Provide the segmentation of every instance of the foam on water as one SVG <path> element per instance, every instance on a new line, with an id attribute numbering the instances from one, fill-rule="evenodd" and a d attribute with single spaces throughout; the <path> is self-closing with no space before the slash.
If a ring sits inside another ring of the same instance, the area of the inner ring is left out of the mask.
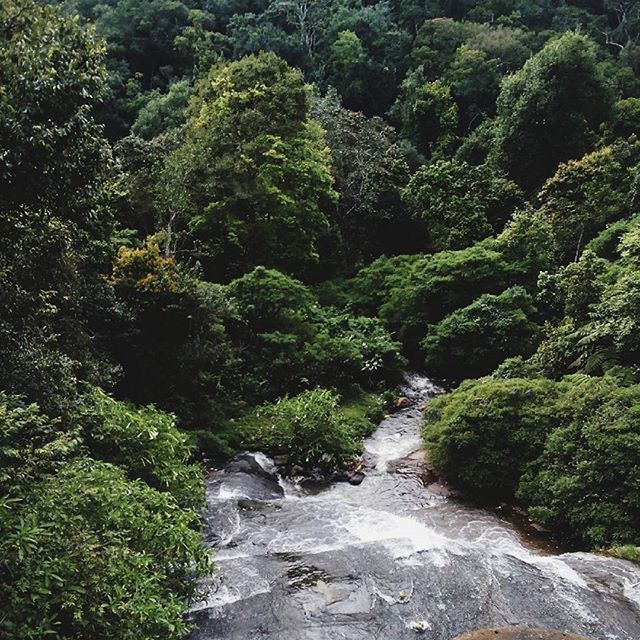
<path id="1" fill-rule="evenodd" d="M 219 540 L 215 560 L 220 568 L 209 588 L 208 600 L 195 606 L 209 620 L 225 621 L 195 634 L 195 640 L 278 640 L 284 636 L 293 640 L 388 638 L 403 640 L 424 631 L 435 640 L 446 640 L 482 621 L 484 627 L 499 623 L 562 626 L 600 640 L 640 640 L 640 569 L 624 561 L 586 553 L 554 555 L 529 548 L 513 526 L 491 513 L 458 504 L 423 487 L 420 472 L 387 473 L 387 463 L 406 457 L 421 446 L 421 404 L 440 391 L 436 385 L 416 374 L 407 374 L 403 393 L 414 405 L 385 419 L 364 446 L 375 459 L 376 465 L 358 488 L 342 482 L 319 492 L 309 492 L 289 481 L 279 480 L 285 491 L 285 498 L 241 509 L 236 502 L 249 496 L 220 475 L 220 484 L 209 486 L 208 503 L 213 510 L 212 527 L 221 521 L 221 509 L 236 509 L 236 520 L 223 513 L 231 534 Z M 287 575 L 292 566 L 310 568 L 309 582 L 290 590 Z M 260 453 L 254 458 L 268 474 L 276 471 L 272 460 Z M 315 577 L 318 565 L 322 570 L 322 578 Z"/>

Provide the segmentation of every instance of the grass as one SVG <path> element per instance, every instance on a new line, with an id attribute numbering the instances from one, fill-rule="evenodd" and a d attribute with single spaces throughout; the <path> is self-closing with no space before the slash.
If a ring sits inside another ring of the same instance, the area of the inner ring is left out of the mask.
<path id="1" fill-rule="evenodd" d="M 632 545 L 624 545 L 609 549 L 605 552 L 606 554 L 614 557 L 631 561 L 640 564 L 640 547 Z"/>

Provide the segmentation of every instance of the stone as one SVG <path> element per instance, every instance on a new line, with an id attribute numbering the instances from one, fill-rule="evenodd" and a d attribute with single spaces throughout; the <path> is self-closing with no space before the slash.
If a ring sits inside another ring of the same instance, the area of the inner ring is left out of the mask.
<path id="1" fill-rule="evenodd" d="M 365 474 L 361 472 L 353 472 L 348 475 L 348 481 L 351 485 L 358 486 L 363 482 L 365 478 Z"/>
<path id="2" fill-rule="evenodd" d="M 409 408 L 412 404 L 412 403 L 410 399 L 406 397 L 401 397 L 397 399 L 395 404 L 395 408 L 399 410 Z"/>
<path id="3" fill-rule="evenodd" d="M 588 638 L 568 632 L 529 628 L 518 627 L 480 630 L 466 633 L 456 638 L 455 640 L 589 640 Z"/>

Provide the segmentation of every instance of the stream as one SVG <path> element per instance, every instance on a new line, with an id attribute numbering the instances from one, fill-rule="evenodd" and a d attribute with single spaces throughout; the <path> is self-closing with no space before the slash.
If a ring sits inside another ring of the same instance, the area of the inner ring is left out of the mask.
<path id="1" fill-rule="evenodd" d="M 527 626 L 559 629 L 585 635 L 594 640 L 640 640 L 640 568 L 632 563 L 590 553 L 562 553 L 538 541 L 495 513 L 465 505 L 448 496 L 446 489 L 426 477 L 417 452 L 420 448 L 421 406 L 440 390 L 427 379 L 417 374 L 406 374 L 402 394 L 413 401 L 412 406 L 385 418 L 365 444 L 368 473 L 360 487 L 340 482 L 321 489 L 306 490 L 291 482 L 273 479 L 273 462 L 262 454 L 250 454 L 208 477 L 205 516 L 207 543 L 215 549 L 216 575 L 203 587 L 207 596 L 189 612 L 195 629 L 189 640 L 449 640 L 466 631 L 489 627 Z"/>

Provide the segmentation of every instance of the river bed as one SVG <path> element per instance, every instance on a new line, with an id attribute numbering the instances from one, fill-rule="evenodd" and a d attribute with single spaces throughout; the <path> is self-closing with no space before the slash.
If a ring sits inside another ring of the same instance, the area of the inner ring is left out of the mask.
<path id="1" fill-rule="evenodd" d="M 412 406 L 385 419 L 364 445 L 370 468 L 360 487 L 341 482 L 312 492 L 283 479 L 277 486 L 269 475 L 274 469 L 272 461 L 262 454 L 253 454 L 253 461 L 261 473 L 248 473 L 236 466 L 212 474 L 207 481 L 207 503 L 204 515 L 208 544 L 215 548 L 218 571 L 205 588 L 206 598 L 195 605 L 189 616 L 196 627 L 190 640 L 450 640 L 463 632 L 486 627 L 526 626 L 552 628 L 583 634 L 594 640 L 640 640 L 640 567 L 625 561 L 588 553 L 551 553 L 499 515 L 454 501 L 437 484 L 428 484 L 421 464 L 406 457 L 420 449 L 421 406 L 440 390 L 424 376 L 408 373 L 402 393 L 413 401 Z"/>

